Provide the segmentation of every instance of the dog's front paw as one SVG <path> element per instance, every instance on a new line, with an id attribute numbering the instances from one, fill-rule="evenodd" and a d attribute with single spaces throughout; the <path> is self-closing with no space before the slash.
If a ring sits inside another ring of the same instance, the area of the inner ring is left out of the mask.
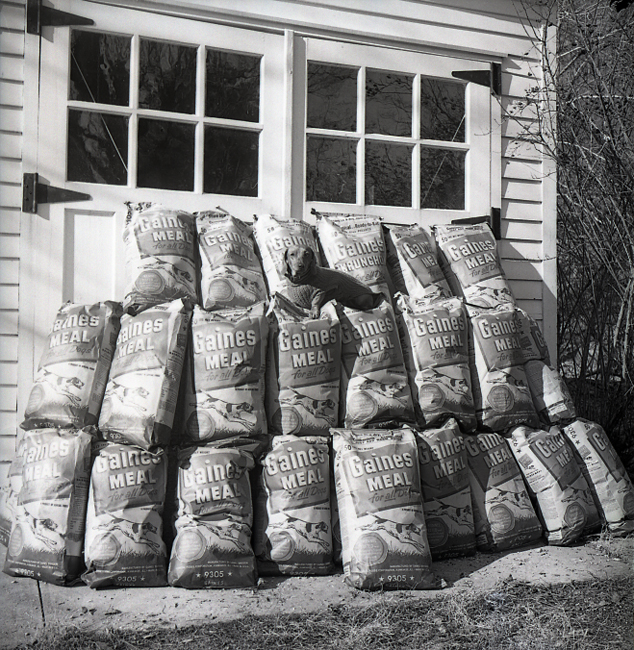
<path id="1" fill-rule="evenodd" d="M 315 320 L 320 318 L 321 310 L 319 307 L 312 307 L 310 311 L 310 315 L 311 319 Z"/>

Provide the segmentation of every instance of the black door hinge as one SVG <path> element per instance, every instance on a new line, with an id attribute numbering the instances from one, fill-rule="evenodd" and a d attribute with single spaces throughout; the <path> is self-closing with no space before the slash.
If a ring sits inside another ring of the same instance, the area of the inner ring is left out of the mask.
<path id="1" fill-rule="evenodd" d="M 37 173 L 25 173 L 23 176 L 23 184 L 22 211 L 29 213 L 37 213 L 38 205 L 46 203 L 74 202 L 81 201 L 92 200 L 91 196 L 87 194 L 75 191 L 43 184 L 39 182 Z"/>
<path id="2" fill-rule="evenodd" d="M 502 95 L 502 75 L 501 64 L 497 63 L 490 63 L 490 70 L 462 71 L 453 71 L 451 75 L 455 78 L 474 83 L 478 85 L 489 87 L 493 95 L 498 96 Z"/>
<path id="3" fill-rule="evenodd" d="M 41 0 L 27 0 L 26 15 L 26 32 L 29 34 L 41 35 L 41 27 L 48 26 L 89 25 L 95 25 L 93 20 L 62 11 L 49 6 L 44 6 Z"/>
<path id="4" fill-rule="evenodd" d="M 451 221 L 452 224 L 467 224 L 488 223 L 496 240 L 501 240 L 501 212 L 500 208 L 491 208 L 491 214 L 480 216 L 456 219 Z"/>

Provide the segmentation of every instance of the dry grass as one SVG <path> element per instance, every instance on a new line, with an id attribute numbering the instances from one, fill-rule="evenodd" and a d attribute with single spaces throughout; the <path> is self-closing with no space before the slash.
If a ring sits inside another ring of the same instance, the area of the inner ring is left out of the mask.
<path id="1" fill-rule="evenodd" d="M 99 634 L 70 630 L 51 634 L 35 646 L 43 650 L 160 650 L 174 648 L 181 650 L 279 650 L 285 648 L 296 650 L 404 650 L 408 649 L 451 650 L 631 650 L 633 646 L 633 579 L 629 577 L 610 581 L 573 583 L 568 585 L 534 586 L 510 580 L 488 593 L 461 593 L 414 600 L 405 593 L 391 594 L 380 603 L 365 607 L 337 606 L 313 615 L 281 615 L 274 617 L 248 616 L 236 622 L 201 625 L 175 630 L 158 629 L 150 633 L 118 630 Z"/>

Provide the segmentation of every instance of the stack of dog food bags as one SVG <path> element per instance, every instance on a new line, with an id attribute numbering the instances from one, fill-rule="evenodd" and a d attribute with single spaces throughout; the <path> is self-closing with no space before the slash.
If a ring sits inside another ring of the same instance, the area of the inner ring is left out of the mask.
<path id="1" fill-rule="evenodd" d="M 602 524 L 588 484 L 575 457 L 574 448 L 558 427 L 553 426 L 549 430 L 535 429 L 521 424 L 510 431 L 510 447 L 517 461 L 528 486 L 531 497 L 537 502 L 545 531 L 548 544 L 565 546 L 575 543 L 583 535 L 597 530 Z"/>
<path id="2" fill-rule="evenodd" d="M 25 411 L 25 418 L 21 426 L 24 430 L 12 468 L 10 505 L 13 518 L 4 571 L 9 574 L 27 576 L 58 584 L 71 584 L 77 581 L 84 567 L 83 544 L 91 460 L 91 445 L 96 433 L 93 426 L 99 416 L 120 322 L 121 305 L 107 301 L 90 305 L 66 303 L 58 311 L 47 339 Z"/>
<path id="3" fill-rule="evenodd" d="M 474 435 L 464 436 L 464 440 L 471 491 L 477 549 L 483 551 L 501 551 L 520 547 L 537 541 L 541 538 L 543 529 L 530 498 L 522 473 L 506 439 L 496 433 L 481 432 Z"/>
<path id="4" fill-rule="evenodd" d="M 175 524 L 176 536 L 172 547 L 167 580 L 171 586 L 190 588 L 221 588 L 252 587 L 257 581 L 257 565 L 251 542 L 253 519 L 252 492 L 250 474 L 255 465 L 255 458 L 263 443 L 253 438 L 234 438 L 217 441 L 212 444 L 185 447 L 178 451 L 178 512 Z"/>
<path id="5" fill-rule="evenodd" d="M 424 510 L 429 546 L 434 560 L 465 555 L 475 552 L 476 546 L 472 501 L 465 443 L 455 418 L 449 418 L 441 427 L 423 429 L 417 436 Z"/>
<path id="6" fill-rule="evenodd" d="M 345 579 L 351 585 L 360 589 L 426 589 L 438 587 L 439 583 L 431 568 L 431 555 L 427 538 L 421 488 L 418 454 L 415 432 L 408 427 L 396 429 L 333 429 L 334 467 L 342 540 L 342 556 Z"/>

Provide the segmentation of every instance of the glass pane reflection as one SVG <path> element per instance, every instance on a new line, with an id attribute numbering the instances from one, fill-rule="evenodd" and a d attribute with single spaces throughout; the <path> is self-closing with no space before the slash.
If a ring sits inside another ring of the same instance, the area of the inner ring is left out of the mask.
<path id="1" fill-rule="evenodd" d="M 307 91 L 307 127 L 313 128 L 331 129 L 345 131 L 356 131 L 357 117 L 357 80 L 358 70 L 354 68 L 342 67 L 308 62 Z"/>
<path id="2" fill-rule="evenodd" d="M 190 191 L 194 190 L 194 125 L 172 122 L 164 120 L 156 120 L 140 118 L 138 128 L 138 174 L 137 183 L 139 187 L 160 188 L 176 190 Z"/>
<path id="3" fill-rule="evenodd" d="M 387 144 L 383 143 L 366 142 L 366 161 L 365 165 L 366 177 L 365 198 L 367 204 L 376 205 L 410 207 L 412 203 L 411 185 L 412 173 L 412 148 L 408 146 Z"/>
<path id="4" fill-rule="evenodd" d="M 317 137 L 307 137 L 307 156 L 306 197 L 308 201 L 319 201 L 349 203 L 356 203 L 356 141 L 352 141 Z"/>
<path id="5" fill-rule="evenodd" d="M 127 106 L 129 102 L 130 70 L 130 37 L 75 30 L 71 32 L 70 53 L 71 57 L 69 99 L 74 100 L 123 106 Z"/>
<path id="6" fill-rule="evenodd" d="M 389 135 L 412 136 L 412 97 L 413 77 L 386 72 L 367 70 L 366 77 L 366 132 Z"/>
<path id="7" fill-rule="evenodd" d="M 466 156 L 464 152 L 427 148 L 421 148 L 421 208 L 465 210 L 465 164 Z"/>
<path id="8" fill-rule="evenodd" d="M 261 57 L 250 56 L 208 49 L 206 56 L 206 98 L 205 115 L 212 117 L 226 118 L 254 122 L 259 122 L 260 82 L 260 69 Z"/>
<path id="9" fill-rule="evenodd" d="M 67 164 L 67 180 L 74 181 L 119 185 L 127 185 L 128 120 L 126 116 L 113 115 L 89 111 L 70 110 L 68 121 Z"/>
<path id="10" fill-rule="evenodd" d="M 141 39 L 140 52 L 139 106 L 143 108 L 191 114 L 195 112 L 196 68 L 196 48 L 145 39 Z"/>
<path id="11" fill-rule="evenodd" d="M 421 138 L 459 142 L 465 142 L 465 84 L 448 82 L 422 77 L 421 82 Z"/>
<path id="12" fill-rule="evenodd" d="M 242 196 L 258 196 L 258 188 L 259 133 L 229 129 L 206 127 L 205 132 L 204 179 L 204 192 Z"/>

